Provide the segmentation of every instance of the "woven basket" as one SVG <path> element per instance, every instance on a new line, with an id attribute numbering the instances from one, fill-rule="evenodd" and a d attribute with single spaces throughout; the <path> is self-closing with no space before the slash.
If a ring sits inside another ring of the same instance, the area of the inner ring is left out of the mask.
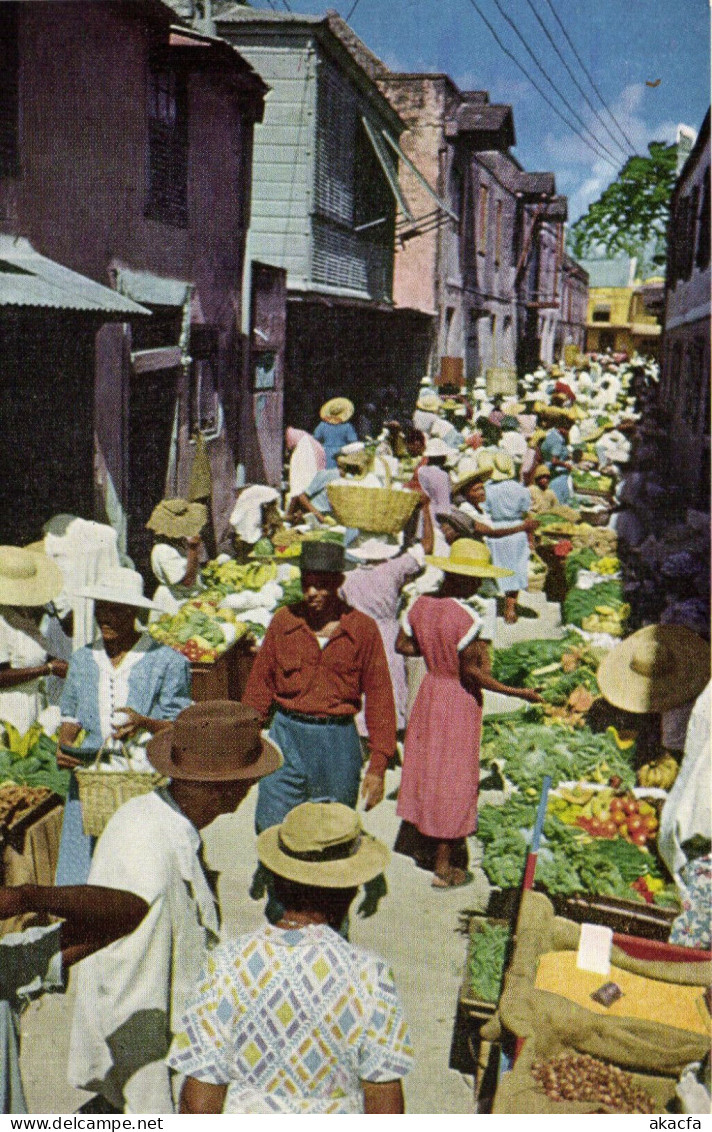
<path id="1" fill-rule="evenodd" d="M 169 781 L 166 777 L 158 773 L 133 770 L 111 771 L 103 769 L 100 764 L 106 747 L 101 747 L 94 762 L 91 766 L 76 768 L 75 772 L 82 812 L 84 834 L 96 837 L 100 836 L 109 820 L 122 804 L 132 798 L 140 796 Z M 125 746 L 121 752 L 129 759 Z"/>
<path id="2" fill-rule="evenodd" d="M 334 516 L 345 526 L 382 534 L 397 534 L 402 530 L 420 501 L 420 494 L 414 491 L 363 487 L 357 484 L 329 483 L 326 488 Z"/>
<path id="3" fill-rule="evenodd" d="M 548 571 L 546 564 L 540 556 L 534 552 L 530 553 L 530 568 L 532 560 L 536 560 L 544 569 L 536 573 L 529 572 L 527 588 L 527 592 L 543 592 L 545 588 Z"/>

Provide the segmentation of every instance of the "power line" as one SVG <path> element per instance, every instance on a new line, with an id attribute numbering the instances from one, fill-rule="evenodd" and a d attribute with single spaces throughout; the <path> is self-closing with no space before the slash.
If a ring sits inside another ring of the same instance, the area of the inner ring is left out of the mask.
<path id="1" fill-rule="evenodd" d="M 588 79 L 604 109 L 605 109 L 630 148 L 635 154 L 637 151 L 635 145 L 630 138 L 606 103 L 594 80 L 583 62 L 552 3 L 551 0 L 546 0 L 547 5 L 551 11 L 584 73 Z"/>
<path id="2" fill-rule="evenodd" d="M 532 0 L 527 0 L 527 3 L 563 65 L 579 92 L 606 132 L 611 140 L 627 157 L 632 156 L 611 131 L 609 127 L 580 84 L 539 13 L 536 9 Z"/>
<path id="3" fill-rule="evenodd" d="M 539 61 L 514 21 L 505 11 L 499 0 L 493 0 L 502 17 L 509 25 L 544 78 L 570 112 L 597 146 L 608 155 L 616 165 L 617 170 L 620 159 L 595 135 L 561 92 Z"/>
<path id="4" fill-rule="evenodd" d="M 469 0 L 470 5 L 474 8 L 489 30 L 498 45 L 504 53 L 517 67 L 549 106 L 583 142 L 598 158 L 603 160 L 618 172 L 618 164 L 603 156 L 578 129 L 557 107 L 511 51 L 507 48 L 498 35 L 496 31 L 475 0 Z"/>
<path id="5" fill-rule="evenodd" d="M 349 23 L 354 14 L 361 0 L 355 0 L 346 18 L 346 22 Z"/>

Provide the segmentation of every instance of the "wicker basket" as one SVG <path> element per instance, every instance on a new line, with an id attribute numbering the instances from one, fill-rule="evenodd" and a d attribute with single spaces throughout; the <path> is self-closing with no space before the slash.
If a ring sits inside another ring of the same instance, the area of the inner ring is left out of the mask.
<path id="1" fill-rule="evenodd" d="M 527 592 L 543 592 L 545 588 L 548 571 L 548 566 L 540 556 L 535 551 L 531 551 L 530 555 Z M 536 572 L 532 571 L 532 563 L 537 563 L 541 569 Z"/>
<path id="2" fill-rule="evenodd" d="M 149 792 L 158 786 L 165 784 L 170 780 L 158 773 L 134 770 L 110 771 L 102 768 L 100 764 L 106 747 L 101 747 L 94 762 L 91 766 L 76 768 L 75 772 L 82 811 L 83 827 L 85 834 L 96 837 L 100 836 L 109 820 L 124 802 Z M 122 753 L 128 758 L 125 747 Z"/>
<path id="3" fill-rule="evenodd" d="M 420 501 L 419 493 L 407 490 L 363 487 L 357 484 L 329 483 L 326 488 L 334 516 L 345 526 L 382 534 L 397 534 L 402 530 Z"/>

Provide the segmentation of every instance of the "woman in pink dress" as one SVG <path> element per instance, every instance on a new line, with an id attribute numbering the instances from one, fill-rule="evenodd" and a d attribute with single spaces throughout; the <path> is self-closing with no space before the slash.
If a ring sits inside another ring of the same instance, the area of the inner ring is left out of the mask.
<path id="1" fill-rule="evenodd" d="M 483 689 L 514 695 L 532 702 L 541 702 L 537 692 L 503 685 L 492 677 L 486 635 L 490 637 L 483 616 L 484 604 L 474 598 L 482 577 L 504 577 L 510 572 L 492 566 L 488 548 L 472 539 L 460 539 L 451 546 L 449 557 L 428 556 L 426 561 L 445 572 L 439 595 L 422 595 L 412 606 L 399 632 L 395 648 L 405 656 L 424 656 L 428 671 L 420 688 L 406 730 L 403 767 L 397 811 L 403 822 L 394 848 L 415 857 L 417 862 L 433 869 L 433 886 L 442 889 L 468 883 L 466 837 L 474 832 L 476 824 Z"/>

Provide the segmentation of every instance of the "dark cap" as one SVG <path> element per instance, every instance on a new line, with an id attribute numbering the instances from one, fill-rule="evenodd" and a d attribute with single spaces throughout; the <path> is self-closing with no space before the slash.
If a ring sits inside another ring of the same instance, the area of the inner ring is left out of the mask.
<path id="1" fill-rule="evenodd" d="M 343 545 L 334 542 L 320 541 L 315 541 L 302 542 L 299 564 L 301 571 L 306 572 L 339 574 L 344 572 L 345 564 L 345 553 Z"/>

